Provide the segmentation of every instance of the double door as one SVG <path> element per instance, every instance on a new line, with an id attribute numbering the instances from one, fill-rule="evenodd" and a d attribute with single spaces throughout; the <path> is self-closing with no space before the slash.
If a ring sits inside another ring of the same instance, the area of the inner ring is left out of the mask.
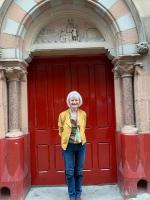
<path id="1" fill-rule="evenodd" d="M 37 58 L 32 61 L 28 69 L 28 90 L 29 112 L 29 129 L 31 136 L 31 161 L 32 183 L 34 185 L 59 185 L 65 183 L 63 158 L 61 153 L 60 138 L 58 134 L 58 117 L 59 113 L 67 109 L 66 101 L 66 97 L 69 92 L 73 90 L 79 91 L 83 98 L 83 104 L 82 109 L 86 111 L 87 115 L 87 125 L 86 129 L 87 145 L 86 157 L 84 169 L 84 184 L 95 184 L 116 183 L 116 165 L 115 142 L 115 127 L 114 90 L 113 81 L 112 66 L 108 59 L 104 56 L 87 56 L 85 57 L 45 58 Z"/>

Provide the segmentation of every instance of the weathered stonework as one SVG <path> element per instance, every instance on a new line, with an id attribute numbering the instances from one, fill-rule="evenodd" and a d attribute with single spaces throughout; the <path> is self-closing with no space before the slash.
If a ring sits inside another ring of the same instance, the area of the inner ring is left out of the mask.
<path id="1" fill-rule="evenodd" d="M 8 133 L 5 135 L 8 137 L 12 137 L 17 136 L 22 134 L 22 133 L 20 129 L 20 82 L 22 79 L 23 81 L 26 76 L 26 66 L 24 62 L 23 64 L 17 61 L 13 61 L 11 62 L 2 62 L 2 65 L 0 69 L 4 74 L 7 80 L 8 88 Z"/>
<path id="2" fill-rule="evenodd" d="M 19 129 L 19 120 L 20 116 L 19 111 L 19 101 L 20 103 L 19 94 L 19 83 L 18 81 L 20 80 L 15 79 L 17 80 L 8 80 L 8 92 L 9 96 L 8 94 L 9 106 L 8 104 L 9 108 L 9 132 L 15 131 L 13 132 L 19 131 L 20 127 Z"/>
<path id="3" fill-rule="evenodd" d="M 7 67 L 5 66 L 0 69 L 3 70 L 8 80 L 14 81 L 12 80 L 16 81 L 14 80 L 18 81 L 16 80 L 21 80 L 24 76 L 26 73 L 26 69 L 20 65 L 21 66 L 17 65 L 19 66 L 14 66 L 13 68 L 12 63 L 7 64 L 11 66 L 7 66 Z"/>
<path id="4" fill-rule="evenodd" d="M 147 42 L 139 42 L 141 43 L 137 44 L 137 53 L 139 53 L 141 55 L 147 54 L 149 50 L 149 47 Z"/>
<path id="5" fill-rule="evenodd" d="M 55 21 L 48 24 L 40 31 L 34 43 L 36 44 L 47 43 L 57 43 L 84 42 L 90 42 L 104 41 L 104 39 L 100 32 L 97 29 L 97 28 L 83 20 L 70 17 L 70 18 L 65 17 L 64 19 L 55 20 Z"/>
<path id="6" fill-rule="evenodd" d="M 137 128 L 135 128 L 135 115 L 134 104 L 134 100 L 133 93 L 134 95 L 133 79 L 132 79 L 134 74 L 135 74 L 136 65 L 135 64 L 136 58 L 134 57 L 121 57 L 117 59 L 114 59 L 113 64 L 114 62 L 114 68 L 113 70 L 115 74 L 115 77 L 120 78 L 121 78 L 122 94 L 122 99 L 123 113 L 124 123 L 122 131 L 128 133 L 130 133 L 137 132 Z"/>

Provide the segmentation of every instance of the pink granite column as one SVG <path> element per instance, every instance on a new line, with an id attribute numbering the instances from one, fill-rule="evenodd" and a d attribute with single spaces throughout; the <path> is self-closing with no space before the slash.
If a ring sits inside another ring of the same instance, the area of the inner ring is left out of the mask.
<path id="1" fill-rule="evenodd" d="M 25 75 L 26 73 L 26 68 L 22 63 L 18 62 L 10 62 L 9 64 L 7 63 L 3 68 L 5 75 L 7 79 L 8 89 L 8 132 L 6 135 L 6 137 L 15 137 L 21 135 L 22 135 L 20 128 L 20 82 Z"/>
<path id="2" fill-rule="evenodd" d="M 117 76 L 117 77 L 121 79 L 122 98 L 123 115 L 123 119 L 124 123 L 122 128 L 124 132 L 125 131 L 130 132 L 130 130 L 133 134 L 133 132 L 137 132 L 137 128 L 135 128 L 135 113 L 134 102 L 133 77 L 135 70 L 136 65 L 135 64 L 135 58 L 131 57 L 121 57 L 119 58 L 114 60 L 114 71 Z"/>

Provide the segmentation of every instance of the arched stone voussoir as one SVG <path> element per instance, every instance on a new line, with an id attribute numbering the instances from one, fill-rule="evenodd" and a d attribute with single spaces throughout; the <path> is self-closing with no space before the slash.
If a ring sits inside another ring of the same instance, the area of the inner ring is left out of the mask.
<path id="1" fill-rule="evenodd" d="M 2 58 L 7 58 L 28 59 L 30 54 L 34 53 L 39 49 L 35 49 L 33 44 L 41 30 L 48 24 L 58 19 L 58 15 L 60 19 L 64 16 L 70 20 L 71 18 L 76 19 L 88 21 L 100 32 L 105 42 L 101 42 L 100 46 L 95 46 L 94 49 L 105 49 L 105 52 L 111 52 L 110 54 L 113 56 L 127 55 L 132 54 L 137 54 L 137 50 L 136 45 L 140 42 L 140 37 L 137 25 L 135 19 L 132 12 L 129 8 L 125 0 L 112 0 L 108 1 L 100 0 L 89 0 L 91 1 L 83 0 L 78 1 L 76 0 L 28 0 L 28 4 L 25 0 L 16 0 L 12 1 L 6 0 L 4 4 L 2 4 L 6 6 L 4 7 L 2 6 L 3 12 L 0 13 L 2 17 L 1 28 L 1 38 L 7 38 L 5 43 L 1 45 L 2 51 Z M 75 48 L 70 45 L 69 45 L 67 50 Z M 48 48 L 45 48 L 44 51 L 48 51 Z M 10 4 L 7 8 L 6 4 Z M 55 44 L 53 49 L 55 51 Z M 138 20 L 138 24 L 140 23 Z"/>

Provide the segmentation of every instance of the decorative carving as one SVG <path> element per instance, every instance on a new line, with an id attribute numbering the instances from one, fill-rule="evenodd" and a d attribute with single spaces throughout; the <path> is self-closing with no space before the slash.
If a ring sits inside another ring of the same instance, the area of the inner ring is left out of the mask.
<path id="1" fill-rule="evenodd" d="M 117 77 L 133 76 L 134 73 L 137 65 L 136 62 L 136 57 L 132 57 L 124 56 L 123 57 L 119 57 L 114 59 L 112 62 L 114 65 L 114 67 L 112 71 L 114 72 L 115 76 L 115 77 L 119 78 Z"/>
<path id="2" fill-rule="evenodd" d="M 4 71 L 2 70 L 2 66 L 0 66 L 0 80 L 4 80 L 5 78 Z"/>
<path id="3" fill-rule="evenodd" d="M 119 64 L 115 65 L 115 67 L 113 69 L 114 74 L 115 73 L 117 77 L 122 76 L 120 77 L 125 76 L 132 76 L 134 74 L 135 68 L 136 66 L 132 64 L 127 64 L 124 66 L 125 65 L 120 65 Z"/>
<path id="4" fill-rule="evenodd" d="M 9 80 L 24 80 L 26 79 L 27 71 L 26 69 L 27 65 L 26 63 L 22 63 L 18 61 L 11 61 L 5 62 L 6 61 L 2 62 L 1 61 L 2 65 L 0 65 L 0 71 L 3 71 L 5 75 L 5 77 Z"/>
<path id="5" fill-rule="evenodd" d="M 47 43 L 61 43 L 80 42 L 89 42 L 104 41 L 104 39 L 101 34 L 96 28 L 82 20 L 78 19 L 69 18 L 61 18 L 63 19 L 59 19 L 59 21 L 52 22 L 42 29 L 37 36 L 36 40 L 35 40 L 34 44 Z"/>
<path id="6" fill-rule="evenodd" d="M 139 42 L 141 43 L 137 44 L 137 53 L 139 53 L 141 55 L 147 54 L 149 50 L 149 47 L 147 42 Z"/>
<path id="7" fill-rule="evenodd" d="M 19 80 L 23 78 L 25 74 L 26 76 L 27 72 L 25 68 L 18 66 L 14 66 L 16 67 L 1 67 L 0 70 L 3 70 L 5 74 L 5 76 L 6 76 L 8 80 Z"/>
<path id="8" fill-rule="evenodd" d="M 136 63 L 134 64 L 135 68 L 135 75 L 138 75 L 142 73 L 144 67 L 142 63 Z"/>
<path id="9" fill-rule="evenodd" d="M 68 22 L 66 28 L 67 29 L 63 29 L 60 34 L 60 41 L 63 42 L 80 41 L 79 40 L 78 31 L 74 23 L 73 19 L 68 19 Z"/>

